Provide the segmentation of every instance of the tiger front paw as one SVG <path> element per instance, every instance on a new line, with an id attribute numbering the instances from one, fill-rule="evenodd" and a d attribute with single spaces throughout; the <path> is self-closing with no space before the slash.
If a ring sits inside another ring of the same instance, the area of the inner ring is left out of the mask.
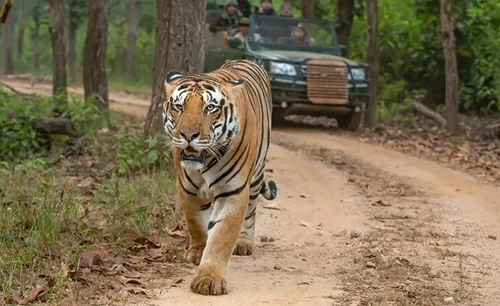
<path id="1" fill-rule="evenodd" d="M 247 256 L 252 255 L 255 246 L 254 245 L 253 241 L 245 237 L 240 237 L 237 242 L 237 243 L 233 252 L 233 255 L 243 256 Z"/>
<path id="2" fill-rule="evenodd" d="M 190 263 L 192 263 L 196 265 L 199 265 L 203 254 L 203 248 L 196 248 L 191 246 L 185 251 L 184 256 L 184 258 L 185 262 Z"/>
<path id="3" fill-rule="evenodd" d="M 227 294 L 227 290 L 228 284 L 226 279 L 217 269 L 213 269 L 208 267 L 199 267 L 195 275 L 190 287 L 193 292 L 198 294 L 207 295 L 220 295 Z"/>

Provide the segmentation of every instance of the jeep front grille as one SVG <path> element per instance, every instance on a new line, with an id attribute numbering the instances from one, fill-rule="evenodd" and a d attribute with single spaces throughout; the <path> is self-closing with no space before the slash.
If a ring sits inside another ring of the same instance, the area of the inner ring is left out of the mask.
<path id="1" fill-rule="evenodd" d="M 309 100 L 313 103 L 318 104 L 348 104 L 348 89 L 347 85 L 348 79 L 348 69 L 345 62 L 333 60 L 309 60 L 307 66 L 306 72 L 307 78 L 307 91 Z"/>

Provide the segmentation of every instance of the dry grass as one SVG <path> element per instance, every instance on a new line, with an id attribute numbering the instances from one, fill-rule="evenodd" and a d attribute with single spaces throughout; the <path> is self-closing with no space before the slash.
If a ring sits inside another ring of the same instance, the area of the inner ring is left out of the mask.
<path id="1" fill-rule="evenodd" d="M 57 304 L 64 300 L 76 302 L 85 297 L 83 289 L 97 288 L 109 290 L 104 271 L 108 271 L 104 261 L 97 272 L 94 262 L 86 265 L 86 251 L 104 249 L 111 264 L 121 257 L 127 258 L 122 264 L 128 262 L 128 269 L 111 274 L 117 276 L 131 270 L 140 271 L 142 266 L 131 264 L 128 259 L 130 255 L 147 257 L 149 248 L 138 250 L 130 247 L 139 243 L 133 241 L 138 237 L 155 237 L 159 239 L 168 235 L 168 228 L 175 225 L 177 213 L 172 196 L 174 189 L 172 174 L 167 164 L 161 163 L 152 166 L 142 167 L 132 164 L 121 172 L 117 161 L 137 158 L 136 147 L 127 147 L 129 142 L 120 142 L 118 135 L 128 134 L 127 141 L 140 139 L 140 124 L 127 116 L 117 116 L 115 120 L 120 131 L 101 133 L 94 138 L 82 139 L 69 150 L 63 150 L 59 152 L 72 152 L 56 160 L 55 165 L 51 168 L 40 158 L 14 166 L 3 163 L 0 184 L 0 266 L 0 302 L 14 303 L 17 293 L 24 294 L 48 284 L 48 290 L 39 293 L 34 302 Z M 155 261 L 164 262 L 171 258 L 168 251 L 162 248 L 154 257 Z M 164 273 L 166 269 L 156 267 Z"/>

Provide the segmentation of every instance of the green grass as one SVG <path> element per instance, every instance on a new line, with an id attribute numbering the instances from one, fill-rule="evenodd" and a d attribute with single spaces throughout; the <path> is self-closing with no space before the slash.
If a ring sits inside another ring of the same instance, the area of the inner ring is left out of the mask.
<path id="1" fill-rule="evenodd" d="M 164 154 L 166 145 L 161 138 L 150 141 L 143 141 L 141 122 L 130 116 L 112 112 L 112 119 L 118 131 L 91 131 L 75 142 L 55 141 L 49 152 L 39 153 L 23 160 L 18 159 L 0 163 L 0 305 L 3 297 L 7 303 L 11 302 L 12 291 L 17 290 L 24 293 L 43 282 L 42 276 L 55 277 L 56 285 L 40 298 L 41 302 L 53 303 L 66 297 L 73 298 L 83 286 L 71 280 L 63 272 L 62 265 L 78 265 L 82 252 L 102 247 L 112 254 L 125 254 L 129 243 L 138 236 L 167 235 L 165 229 L 176 224 L 178 215 L 172 197 L 175 187 L 172 170 L 168 158 Z M 88 119 L 86 107 L 75 107 L 73 111 L 74 118 Z M 47 162 L 57 160 L 53 157 L 69 150 L 74 153 L 62 156 L 56 164 Z M 87 178 L 92 184 L 82 183 Z"/>
<path id="2" fill-rule="evenodd" d="M 79 189 L 66 178 L 57 176 L 51 171 L 30 170 L 26 172 L 14 171 L 0 182 L 0 243 L 2 250 L 0 257 L 0 290 L 9 297 L 12 289 L 24 291 L 35 286 L 38 275 L 49 275 L 57 278 L 58 282 L 63 284 L 66 280 L 61 271 L 61 263 L 77 265 L 80 254 L 86 249 L 99 245 L 105 245 L 108 250 L 117 250 L 133 238 L 139 236 L 149 236 L 153 233 L 162 232 L 169 222 L 175 218 L 176 212 L 171 199 L 173 188 L 171 176 L 164 171 L 154 171 L 150 173 L 138 173 L 134 176 L 119 177 L 113 174 L 93 195 Z M 62 292 L 51 292 L 56 296 Z"/>

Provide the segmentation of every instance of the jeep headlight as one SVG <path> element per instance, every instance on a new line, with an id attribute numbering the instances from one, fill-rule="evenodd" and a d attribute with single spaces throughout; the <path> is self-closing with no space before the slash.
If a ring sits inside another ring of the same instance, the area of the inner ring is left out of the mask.
<path id="1" fill-rule="evenodd" d="M 286 63 L 282 63 L 270 61 L 270 74 L 274 74 L 291 76 L 295 76 L 296 74 L 296 70 L 294 66 L 294 65 Z"/>
<path id="2" fill-rule="evenodd" d="M 348 75 L 348 80 L 353 80 L 351 79 L 358 80 L 364 80 L 365 78 L 365 70 L 362 68 L 352 68 L 354 69 L 350 69 L 350 73 Z M 352 74 L 352 78 L 351 76 Z"/>

